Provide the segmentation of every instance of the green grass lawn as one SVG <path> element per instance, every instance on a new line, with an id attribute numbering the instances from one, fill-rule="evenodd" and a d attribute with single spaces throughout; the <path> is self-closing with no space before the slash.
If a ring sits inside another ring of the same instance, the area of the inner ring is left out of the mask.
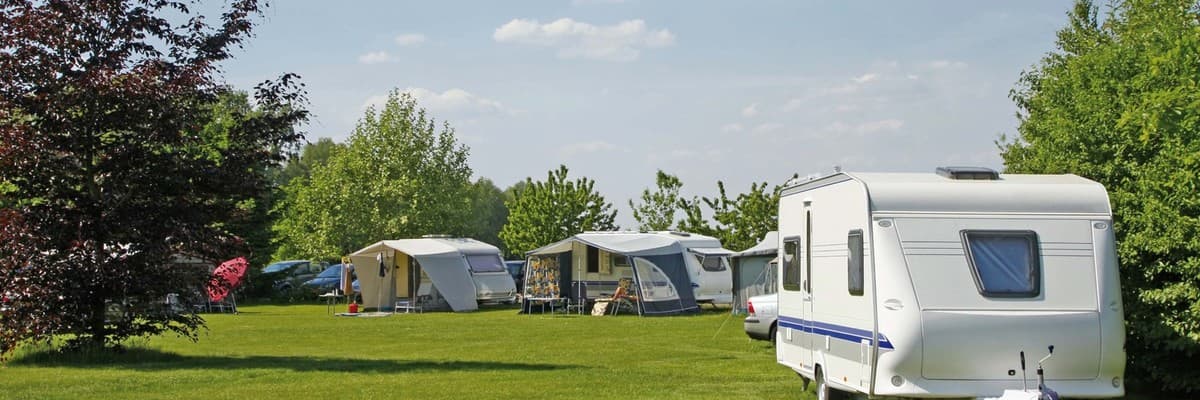
<path id="1" fill-rule="evenodd" d="M 283 399 L 299 398 L 606 399 L 677 398 L 812 398 L 811 393 L 802 393 L 800 380 L 792 371 L 775 363 L 773 349 L 765 342 L 748 340 L 742 329 L 741 317 L 729 317 L 727 310 L 707 312 L 697 316 L 642 318 L 634 316 L 603 317 L 552 315 L 517 315 L 515 308 L 493 309 L 464 314 L 446 313 L 405 314 L 379 318 L 348 318 L 328 316 L 324 305 L 246 306 L 239 315 L 207 315 L 209 329 L 197 344 L 171 335 L 132 345 L 133 349 L 121 356 L 61 359 L 26 350 L 0 369 L 0 399 L 126 399 L 229 398 Z"/>

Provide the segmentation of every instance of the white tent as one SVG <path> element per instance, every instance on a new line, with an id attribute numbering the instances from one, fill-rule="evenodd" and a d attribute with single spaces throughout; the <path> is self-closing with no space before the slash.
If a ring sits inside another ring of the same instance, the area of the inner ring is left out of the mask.
<path id="1" fill-rule="evenodd" d="M 732 256 L 731 261 L 733 273 L 733 291 L 734 299 L 732 313 L 747 313 L 747 300 L 751 297 L 763 294 L 775 293 L 776 289 L 776 261 L 779 240 L 778 231 L 771 231 L 764 235 L 763 239 L 754 246 Z"/>
<path id="2" fill-rule="evenodd" d="M 478 308 L 477 299 L 478 285 L 466 257 L 478 255 L 494 255 L 501 266 L 500 251 L 496 247 L 473 239 L 461 238 L 421 238 L 417 239 L 385 240 L 375 243 L 353 253 L 350 257 L 356 268 L 364 307 L 384 310 L 393 308 L 396 299 L 415 299 L 419 296 L 427 296 L 443 302 L 454 311 L 472 311 Z M 511 277 L 505 271 L 502 276 L 507 277 L 509 291 L 514 291 Z M 494 289 L 505 290 L 503 282 L 499 282 Z"/>

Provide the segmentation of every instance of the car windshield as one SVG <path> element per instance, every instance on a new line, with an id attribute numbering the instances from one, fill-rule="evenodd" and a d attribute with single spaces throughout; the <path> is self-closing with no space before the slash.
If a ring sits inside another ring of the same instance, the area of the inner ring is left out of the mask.
<path id="1" fill-rule="evenodd" d="M 320 273 L 316 278 L 338 278 L 342 271 L 343 264 L 336 264 L 329 267 Z"/>
<path id="2" fill-rule="evenodd" d="M 287 269 L 297 264 L 304 262 L 305 261 L 286 261 L 274 263 L 269 265 L 263 269 L 263 273 L 270 273 L 279 272 Z"/>

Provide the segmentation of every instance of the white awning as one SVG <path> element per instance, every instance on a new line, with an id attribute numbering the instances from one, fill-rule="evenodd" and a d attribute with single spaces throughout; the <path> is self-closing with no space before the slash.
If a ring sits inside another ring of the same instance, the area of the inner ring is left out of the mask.
<path id="1" fill-rule="evenodd" d="M 771 231 L 764 235 L 764 238 L 754 246 L 744 250 L 734 255 L 734 257 L 763 256 L 773 255 L 777 253 L 778 247 L 778 240 L 779 236 L 777 231 Z"/>
<path id="2" fill-rule="evenodd" d="M 693 247 L 688 249 L 691 252 L 707 256 L 726 256 L 731 255 L 735 253 L 734 251 L 719 247 L 715 248 Z"/>

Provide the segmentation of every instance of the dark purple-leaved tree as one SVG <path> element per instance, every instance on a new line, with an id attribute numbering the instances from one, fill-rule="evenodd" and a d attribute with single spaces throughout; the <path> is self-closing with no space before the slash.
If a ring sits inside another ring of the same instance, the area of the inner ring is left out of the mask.
<path id="1" fill-rule="evenodd" d="M 265 170 L 281 161 L 283 152 L 303 139 L 295 127 L 307 119 L 303 87 L 292 74 L 259 84 L 244 107 L 228 107 L 233 91 L 220 81 L 218 66 L 249 37 L 263 5 L 255 0 L 231 0 L 219 18 L 208 19 L 191 9 L 194 3 L 159 0 L 0 0 L 0 359 L 26 342 L 68 338 L 66 348 L 117 347 L 124 338 L 173 332 L 194 339 L 204 320 L 195 314 L 173 310 L 163 304 L 167 293 L 183 293 L 203 287 L 205 271 L 170 266 L 173 255 L 186 254 L 216 261 L 246 253 L 245 243 L 230 229 L 251 216 L 252 203 L 271 188 Z"/>

